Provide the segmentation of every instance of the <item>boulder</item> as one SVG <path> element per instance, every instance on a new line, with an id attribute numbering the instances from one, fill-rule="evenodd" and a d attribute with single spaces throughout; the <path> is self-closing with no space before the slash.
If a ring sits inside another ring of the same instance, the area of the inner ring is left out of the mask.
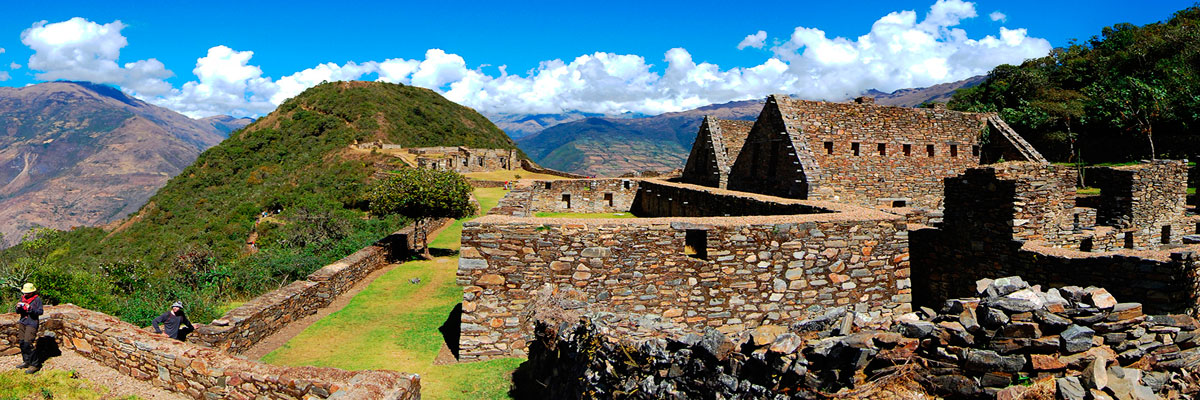
<path id="1" fill-rule="evenodd" d="M 1060 335 L 1064 352 L 1069 353 L 1076 353 L 1088 350 L 1092 347 L 1093 343 L 1092 337 L 1096 334 L 1092 329 L 1074 324 L 1067 327 Z"/>
<path id="2" fill-rule="evenodd" d="M 1071 376 L 1071 377 L 1058 378 L 1056 381 L 1057 391 L 1058 398 L 1068 400 L 1085 400 L 1088 394 L 1078 377 Z"/>

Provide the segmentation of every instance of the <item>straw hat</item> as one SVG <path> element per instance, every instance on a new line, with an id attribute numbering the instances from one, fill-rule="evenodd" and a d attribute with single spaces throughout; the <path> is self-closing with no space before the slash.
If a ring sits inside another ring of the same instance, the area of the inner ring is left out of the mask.
<path id="1" fill-rule="evenodd" d="M 21 291 L 26 294 L 36 292 L 37 290 L 36 286 L 32 283 L 25 283 L 23 286 Z"/>

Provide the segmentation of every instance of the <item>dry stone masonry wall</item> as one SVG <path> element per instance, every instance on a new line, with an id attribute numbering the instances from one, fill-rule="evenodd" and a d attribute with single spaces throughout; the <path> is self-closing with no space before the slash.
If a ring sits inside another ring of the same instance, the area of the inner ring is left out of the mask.
<path id="1" fill-rule="evenodd" d="M 860 329 L 855 312 L 836 308 L 816 318 L 728 333 L 713 329 L 693 329 L 652 316 L 591 312 L 582 314 L 543 312 L 538 316 L 537 339 L 531 346 L 530 363 L 514 378 L 518 394 L 527 391 L 554 398 L 740 398 L 793 399 L 854 398 L 891 399 L 928 398 L 928 394 L 955 399 L 990 398 L 1130 399 L 1191 398 L 1200 390 L 1194 371 L 1200 364 L 1200 323 L 1188 315 L 1146 315 L 1138 303 L 1120 303 L 1103 288 L 1071 286 L 1044 291 L 1015 277 L 973 282 L 971 291 L 980 297 L 949 300 L 938 308 L 902 315 L 890 330 Z"/>
<path id="2" fill-rule="evenodd" d="M 840 211 L 835 213 L 746 217 L 682 218 L 645 218 L 618 220 L 533 219 L 491 215 L 464 224 L 457 284 L 464 287 L 460 345 L 460 360 L 478 360 L 501 356 L 524 355 L 532 326 L 531 313 L 538 308 L 537 299 L 556 292 L 572 296 L 579 304 L 619 312 L 657 313 L 672 321 L 694 327 L 713 326 L 732 331 L 771 322 L 802 318 L 828 307 L 852 306 L 872 318 L 885 319 L 905 310 L 911 298 L 908 275 L 907 232 L 904 217 L 842 205 L 814 202 L 806 206 Z"/>
<path id="3" fill-rule="evenodd" d="M 423 237 L 418 230 L 429 232 L 445 224 L 445 219 L 422 224 L 409 226 L 376 243 L 322 268 L 309 275 L 306 280 L 294 282 L 282 288 L 257 297 L 230 311 L 210 324 L 196 324 L 196 330 L 189 339 L 220 350 L 236 354 L 243 353 L 268 336 L 285 327 L 289 323 L 303 318 L 330 304 L 334 299 L 371 273 L 386 265 L 392 260 L 412 253 L 420 247 L 418 237 Z"/>
<path id="4" fill-rule="evenodd" d="M 955 176 L 980 162 L 980 135 L 986 128 L 986 115 L 943 110 L 880 106 L 866 102 L 851 104 L 796 100 L 786 96 L 769 96 L 763 112 L 750 134 L 731 171 L 730 188 L 782 196 L 837 201 L 875 207 L 897 204 L 935 209 L 940 206 L 943 178 Z"/>
<path id="5" fill-rule="evenodd" d="M 47 307 L 41 331 L 51 333 L 59 346 L 97 361 L 122 373 L 196 399 L 370 399 L 403 400 L 420 398 L 420 379 L 418 375 L 389 371 L 361 371 L 349 372 L 331 368 L 275 366 L 232 356 L 220 350 L 177 341 L 139 329 L 114 317 L 70 305 Z M 16 314 L 0 315 L 0 345 L 6 353 L 16 344 Z"/>
<path id="6" fill-rule="evenodd" d="M 524 194 L 528 199 L 523 198 L 519 200 L 528 202 L 528 213 L 544 212 L 601 213 L 628 212 L 638 190 L 639 181 L 632 179 L 588 179 L 586 180 L 555 180 L 537 181 L 527 187 L 528 194 Z"/>
<path id="7" fill-rule="evenodd" d="M 408 148 L 408 152 L 416 157 L 417 167 L 449 170 L 461 173 L 494 171 L 515 169 L 520 165 L 517 150 L 511 149 L 486 149 L 462 147 L 429 147 L 425 148 Z"/>

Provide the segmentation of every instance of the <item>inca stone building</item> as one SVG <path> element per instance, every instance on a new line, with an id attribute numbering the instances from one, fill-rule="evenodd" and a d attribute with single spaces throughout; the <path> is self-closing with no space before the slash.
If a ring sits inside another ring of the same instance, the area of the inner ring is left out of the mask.
<path id="1" fill-rule="evenodd" d="M 941 107 L 922 109 L 875 105 L 871 98 L 860 98 L 853 103 L 836 103 L 799 100 L 781 95 L 768 96 L 760 117 L 747 129 L 747 123 L 707 118 L 702 125 L 682 179 L 689 183 L 790 198 L 836 201 L 875 207 L 917 207 L 936 210 L 941 207 L 942 179 L 959 175 L 969 168 L 994 160 L 1046 162 L 1043 157 L 997 118 L 984 114 L 950 111 Z"/>

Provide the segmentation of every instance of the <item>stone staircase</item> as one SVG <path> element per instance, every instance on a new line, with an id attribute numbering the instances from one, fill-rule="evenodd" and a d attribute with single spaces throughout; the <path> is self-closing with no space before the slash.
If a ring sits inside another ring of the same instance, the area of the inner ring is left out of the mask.
<path id="1" fill-rule="evenodd" d="M 1025 140 L 997 115 L 992 114 L 987 119 L 988 123 L 1008 141 L 1014 149 L 1018 152 L 1028 161 L 1047 164 L 1048 162 L 1034 147 Z"/>

